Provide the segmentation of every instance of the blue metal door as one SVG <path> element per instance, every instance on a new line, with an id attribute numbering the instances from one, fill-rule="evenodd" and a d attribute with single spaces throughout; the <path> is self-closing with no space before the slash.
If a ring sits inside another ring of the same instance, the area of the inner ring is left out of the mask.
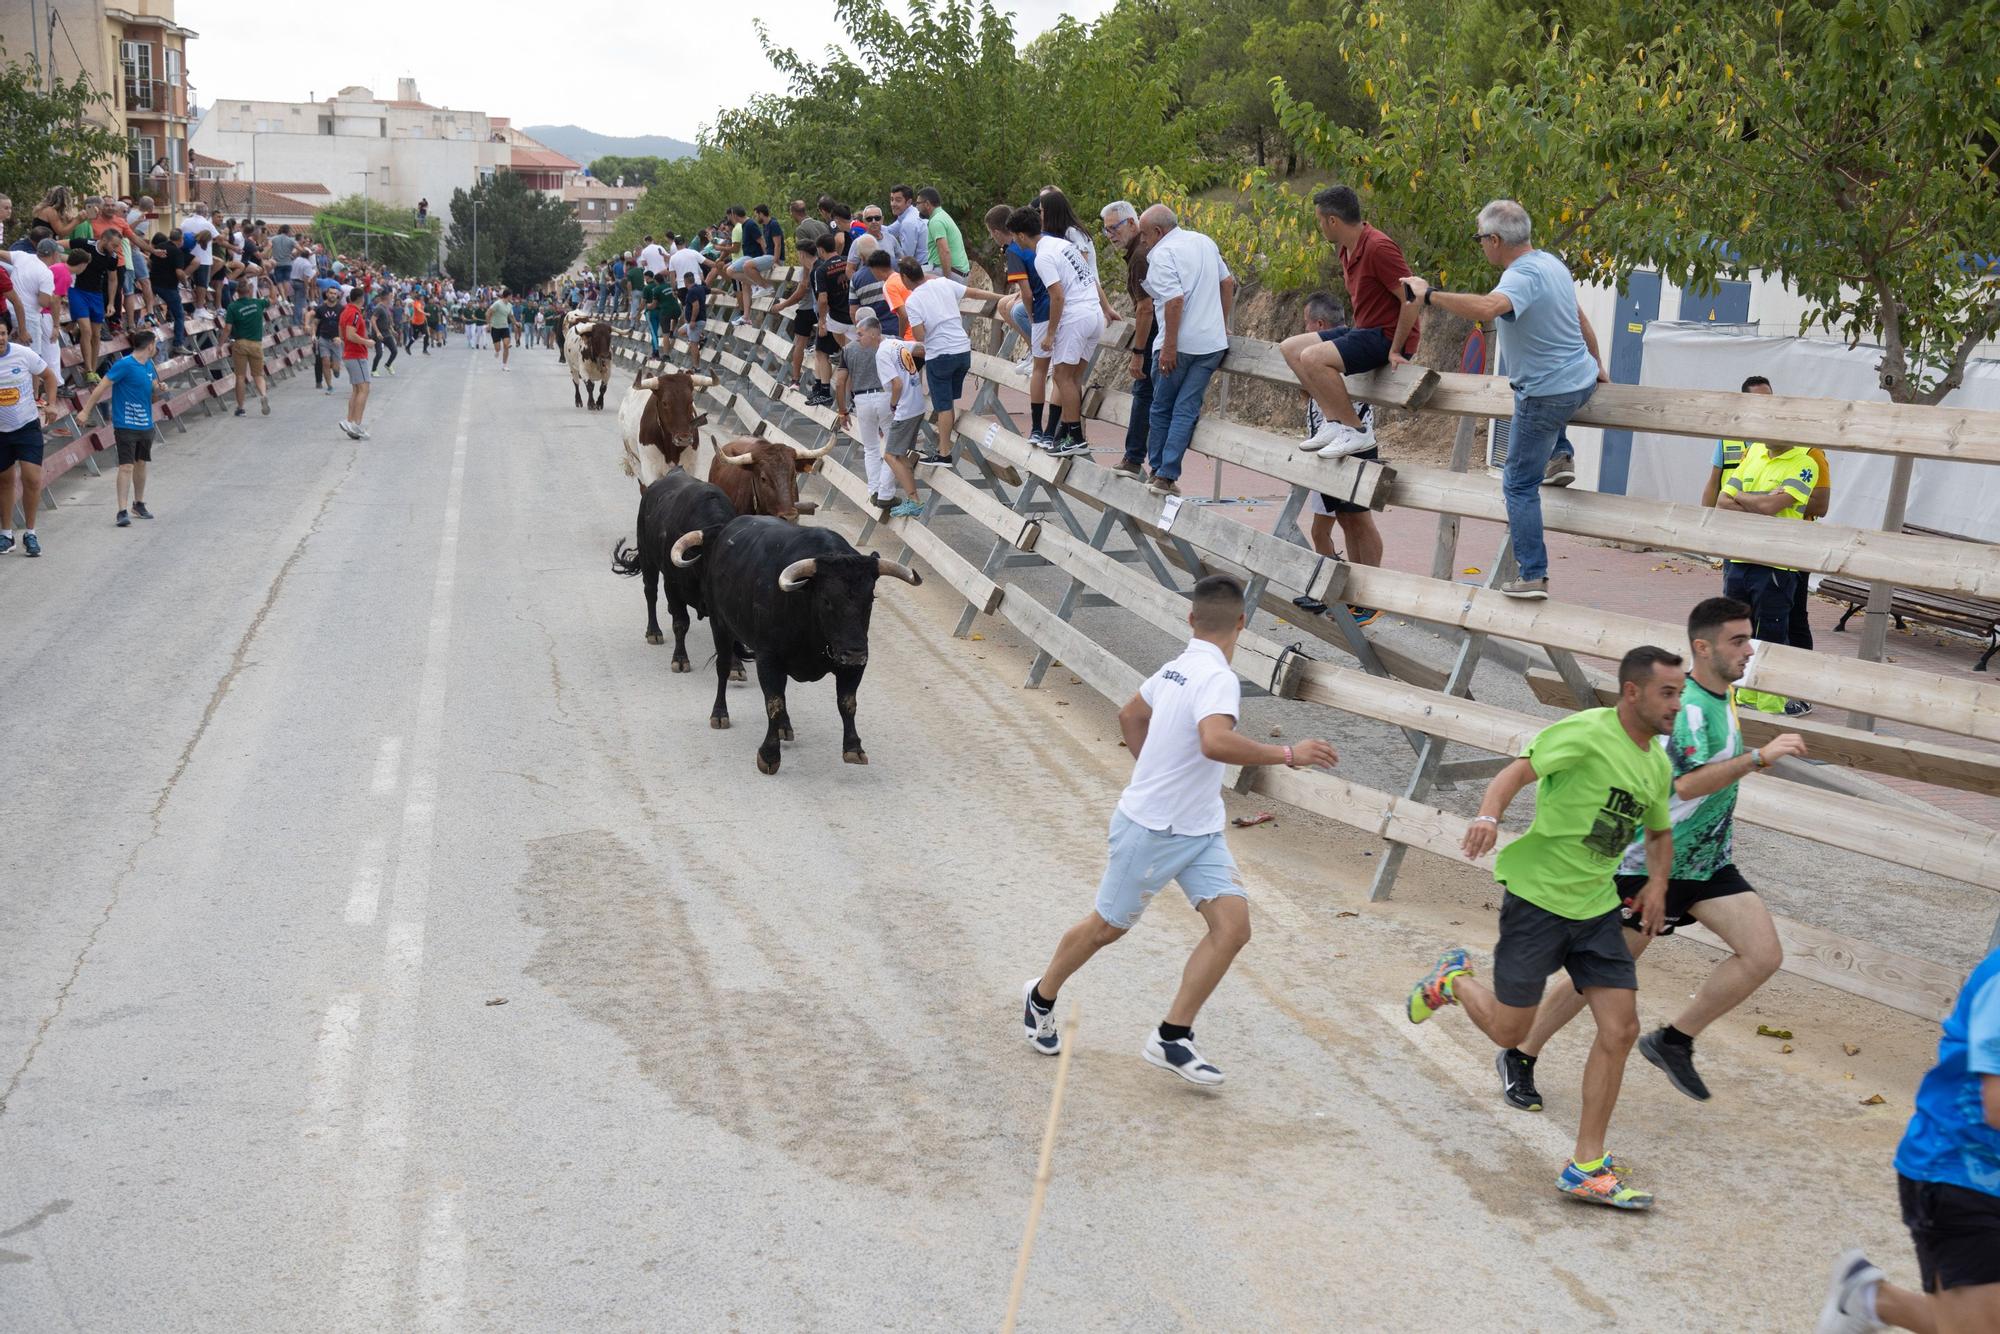
<path id="1" fill-rule="evenodd" d="M 1662 280 L 1656 272 L 1641 270 L 1631 274 L 1617 300 L 1610 340 L 1610 376 L 1615 383 L 1638 384 L 1643 355 L 1643 335 L 1646 324 L 1658 319 Z M 1628 483 L 1632 434 L 1629 430 L 1604 430 L 1599 485 L 1599 491 L 1624 495 Z"/>
<path id="2" fill-rule="evenodd" d="M 1725 323 L 1748 323 L 1752 285 L 1746 281 L 1722 281 L 1711 291 L 1683 290 L 1678 318 L 1682 321 Z"/>

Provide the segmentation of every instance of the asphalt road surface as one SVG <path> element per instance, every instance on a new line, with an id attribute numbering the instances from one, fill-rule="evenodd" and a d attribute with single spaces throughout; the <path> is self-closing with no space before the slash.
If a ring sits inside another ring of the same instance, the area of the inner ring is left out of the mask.
<path id="1" fill-rule="evenodd" d="M 0 821 L 0 1330 L 985 1329 L 1001 1320 L 1055 1071 L 1020 1039 L 1018 988 L 1092 899 L 1106 820 L 1128 767 L 1107 705 L 1056 669 L 1046 690 L 1020 689 L 1025 654 L 1000 622 L 953 641 L 949 588 L 881 585 L 859 726 L 873 764 L 844 766 L 829 682 L 792 690 L 797 737 L 775 778 L 753 769 L 762 716 L 752 686 L 734 687 L 735 730 L 711 732 L 705 631 L 687 677 L 644 641 L 641 590 L 608 569 L 637 497 L 618 469 L 615 412 L 578 412 L 552 352 L 527 353 L 511 375 L 456 343 L 378 385 L 366 443 L 336 433 L 340 402 L 289 381 L 269 418 L 223 419 L 164 441 L 150 494 L 158 521 L 114 530 L 109 478 L 66 480 L 41 561 L 0 561 L 0 658 L 8 685 Z M 1413 854 L 1393 904 L 1364 902 L 1376 841 L 1292 815 L 1232 837 L 1253 888 L 1257 935 L 1198 1029 L 1229 1084 L 1199 1091 L 1140 1061 L 1199 923 L 1171 894 L 1070 987 L 1081 1030 L 1021 1322 L 1028 1329 L 1807 1330 L 1832 1250 L 1856 1240 L 1909 1280 L 1888 1158 L 1934 1038 L 1930 1026 L 1783 976 L 1701 1044 L 1715 1101 L 1691 1103 L 1635 1058 L 1611 1141 L 1660 1208 L 1627 1216 L 1558 1198 L 1588 1021 L 1548 1052 L 1539 1117 L 1499 1103 L 1487 1044 L 1458 1013 L 1412 1029 L 1401 995 L 1443 944 L 1491 945 L 1493 890 L 1469 869 Z M 1691 947 L 1648 955 L 1641 1011 L 1662 1023 L 1710 959 Z M 1794 1053 L 1751 1033 L 1764 1020 L 1796 1028 Z"/>

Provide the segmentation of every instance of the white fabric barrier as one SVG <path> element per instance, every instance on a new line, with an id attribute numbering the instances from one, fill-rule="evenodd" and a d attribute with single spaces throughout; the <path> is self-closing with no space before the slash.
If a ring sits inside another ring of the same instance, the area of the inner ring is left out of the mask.
<path id="1" fill-rule="evenodd" d="M 1764 374 L 1779 395 L 1887 402 L 1876 380 L 1880 349 L 1805 338 L 1761 336 L 1743 327 L 1654 321 L 1645 329 L 1642 385 L 1733 390 L 1750 374 Z M 1985 541 L 2000 541 L 2000 466 L 1920 460 L 1914 466 L 1906 522 L 1926 528 Z M 1634 433 L 1628 494 L 1698 503 L 1710 471 L 1714 442 L 1684 436 Z M 1828 521 L 1869 529 L 1881 526 L 1893 459 L 1883 455 L 1828 451 L 1833 489 Z M 2000 411 L 2000 361 L 1970 362 L 1963 385 L 1944 401 L 1951 406 Z"/>

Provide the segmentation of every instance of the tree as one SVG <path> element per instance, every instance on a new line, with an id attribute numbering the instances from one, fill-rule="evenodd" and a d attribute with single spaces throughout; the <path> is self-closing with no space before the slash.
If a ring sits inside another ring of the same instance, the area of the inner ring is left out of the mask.
<path id="1" fill-rule="evenodd" d="M 651 187 L 654 183 L 658 172 L 667 159 L 657 156 L 637 156 L 605 155 L 589 164 L 589 172 L 592 177 L 608 184 L 616 184 L 621 178 L 626 186 Z"/>
<path id="2" fill-rule="evenodd" d="M 433 217 L 420 225 L 414 211 L 377 204 L 355 194 L 328 204 L 315 212 L 312 230 L 335 254 L 357 257 L 364 255 L 390 272 L 404 276 L 428 275 L 436 261 L 438 240 L 441 233 L 439 220 Z"/>
<path id="3" fill-rule="evenodd" d="M 81 74 L 73 82 L 56 81 L 52 89 L 42 92 L 40 71 L 33 61 L 9 61 L 0 71 L 0 191 L 16 201 L 17 217 L 25 217 L 49 189 L 62 184 L 82 193 L 96 192 L 106 172 L 127 150 L 127 145 L 115 132 L 87 118 L 110 101 L 94 90 Z"/>
<path id="4" fill-rule="evenodd" d="M 562 273 L 583 251 L 583 232 L 565 201 L 529 189 L 512 173 L 498 172 L 469 190 L 454 189 L 450 211 L 453 220 L 447 238 L 446 269 L 457 282 L 470 283 L 473 275 L 473 205 L 478 204 L 478 275 L 483 283 L 500 283 L 513 292 L 523 292 Z"/>
<path id="5" fill-rule="evenodd" d="M 656 181 L 633 209 L 623 213 L 609 234 L 594 247 L 591 258 L 599 261 L 621 251 L 637 251 L 644 235 L 691 237 L 702 228 L 720 223 L 728 206 L 739 205 L 747 209 L 765 201 L 779 207 L 770 181 L 742 156 L 710 144 L 704 144 L 694 156 L 662 161 Z"/>

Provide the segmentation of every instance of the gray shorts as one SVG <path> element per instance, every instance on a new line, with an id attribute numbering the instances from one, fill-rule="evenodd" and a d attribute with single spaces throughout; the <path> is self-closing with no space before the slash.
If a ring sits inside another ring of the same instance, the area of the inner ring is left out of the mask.
<path id="1" fill-rule="evenodd" d="M 351 384 L 358 385 L 371 382 L 372 376 L 369 359 L 365 358 L 348 358 L 343 360 L 347 377 Z"/>
<path id="2" fill-rule="evenodd" d="M 342 360 L 342 352 L 339 339 L 317 338 L 315 340 L 317 355 L 321 360 L 336 361 Z"/>
<path id="3" fill-rule="evenodd" d="M 1247 898 L 1237 866 L 1221 831 L 1204 835 L 1183 835 L 1149 829 L 1114 809 L 1108 836 L 1108 860 L 1095 902 L 1096 913 L 1109 925 L 1126 930 L 1134 925 L 1155 894 L 1170 881 L 1178 882 L 1190 905 L 1195 907 L 1223 895 Z"/>
<path id="4" fill-rule="evenodd" d="M 884 448 L 887 455 L 900 458 L 910 455 L 917 447 L 922 416 L 904 419 L 892 420 Z"/>
<path id="5" fill-rule="evenodd" d="M 1559 916 L 1508 891 L 1500 912 L 1500 935 L 1494 951 L 1492 985 L 1495 998 L 1503 1005 L 1525 1008 L 1540 1004 L 1548 977 L 1559 969 L 1566 970 L 1579 993 L 1592 986 L 1637 990 L 1636 966 L 1623 930 L 1621 909 L 1615 907 L 1600 916 L 1578 920 Z"/>

